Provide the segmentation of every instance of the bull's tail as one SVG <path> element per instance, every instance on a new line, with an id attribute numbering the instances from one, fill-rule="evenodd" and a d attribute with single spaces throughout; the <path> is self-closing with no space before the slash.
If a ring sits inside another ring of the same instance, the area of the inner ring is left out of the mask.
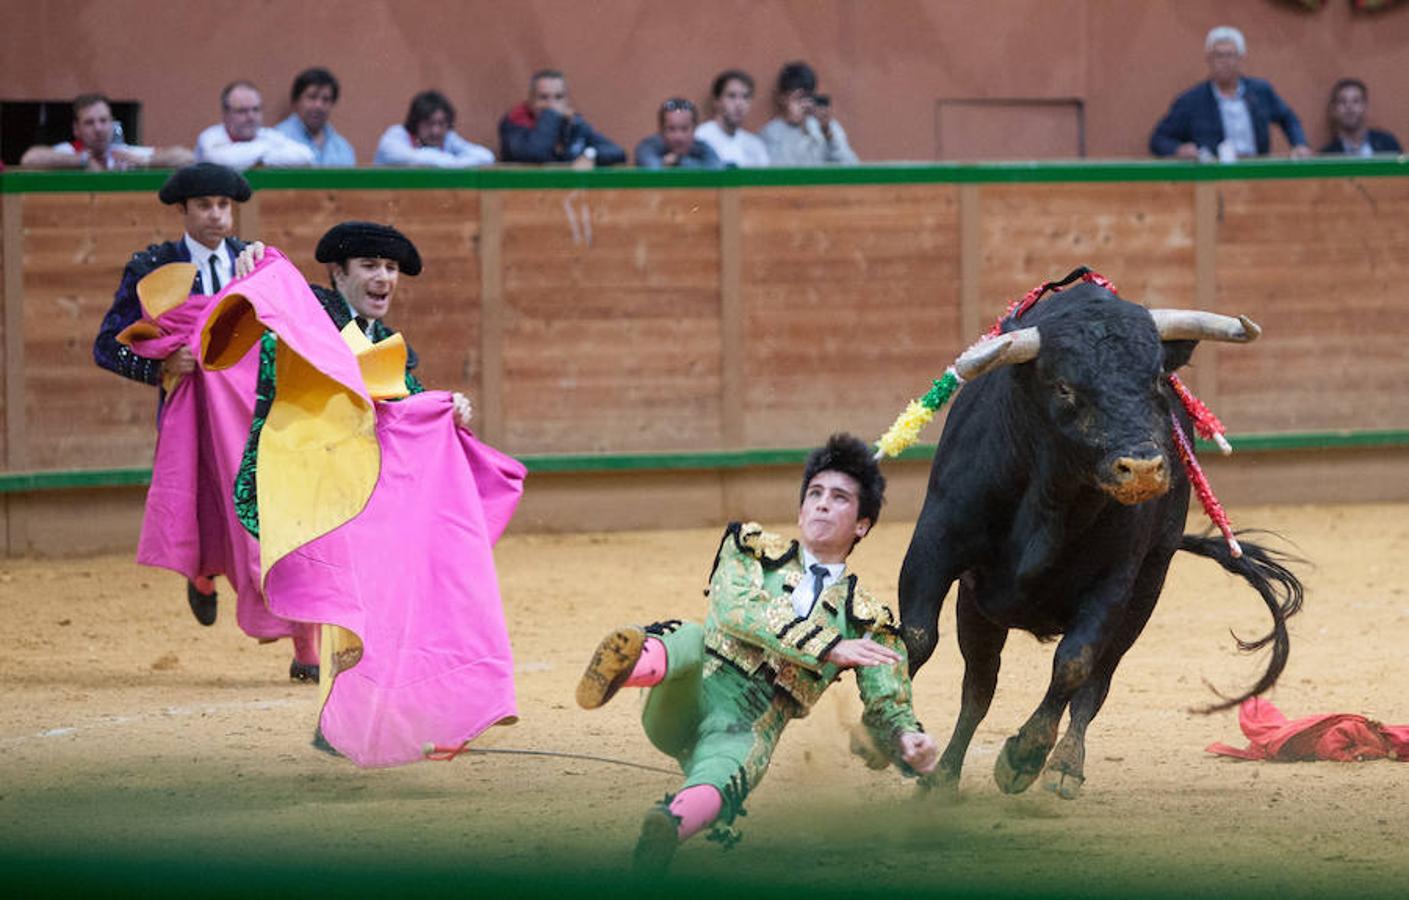
<path id="1" fill-rule="evenodd" d="M 1245 641 L 1233 634 L 1240 650 L 1247 652 L 1254 651 L 1270 644 L 1272 651 L 1267 669 L 1257 682 L 1243 694 L 1231 698 L 1217 692 L 1222 702 L 1194 710 L 1201 713 L 1209 713 L 1237 706 L 1245 700 L 1263 693 L 1273 686 L 1284 669 L 1289 656 L 1289 637 L 1285 621 L 1301 609 L 1304 592 L 1303 585 L 1286 564 L 1305 561 L 1253 543 L 1240 541 L 1243 553 L 1242 557 L 1233 557 L 1225 540 L 1220 536 L 1203 536 L 1185 535 L 1181 541 L 1179 549 L 1216 561 L 1226 571 L 1240 576 L 1259 593 L 1273 619 L 1272 630 L 1258 640 Z"/>

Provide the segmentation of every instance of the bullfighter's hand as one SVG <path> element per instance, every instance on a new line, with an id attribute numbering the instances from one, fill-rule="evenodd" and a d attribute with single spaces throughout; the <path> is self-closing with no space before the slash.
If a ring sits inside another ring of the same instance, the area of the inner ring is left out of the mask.
<path id="1" fill-rule="evenodd" d="M 262 242 L 254 241 L 246 246 L 236 258 L 234 270 L 236 278 L 242 278 L 250 274 L 258 263 L 263 259 L 265 252 L 265 246 Z"/>
<path id="2" fill-rule="evenodd" d="M 457 426 L 465 430 L 470 430 L 470 425 L 473 415 L 471 401 L 463 394 L 455 391 L 452 396 L 453 413 Z"/>
<path id="3" fill-rule="evenodd" d="M 163 375 L 181 375 L 188 374 L 194 371 L 196 367 L 196 360 L 194 355 L 188 347 L 184 345 L 162 360 L 161 369 Z"/>
<path id="4" fill-rule="evenodd" d="M 844 669 L 866 666 L 891 665 L 900 662 L 900 655 L 889 648 L 867 638 L 842 640 L 830 650 L 823 660 Z"/>
<path id="5" fill-rule="evenodd" d="M 931 735 L 918 732 L 908 732 L 900 736 L 900 745 L 901 755 L 906 764 L 919 774 L 930 774 L 938 762 L 939 750 L 937 743 Z"/>

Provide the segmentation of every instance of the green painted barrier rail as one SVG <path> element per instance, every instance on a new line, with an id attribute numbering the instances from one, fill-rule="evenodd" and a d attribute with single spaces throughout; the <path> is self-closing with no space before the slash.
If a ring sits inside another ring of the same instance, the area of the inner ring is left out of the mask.
<path id="1" fill-rule="evenodd" d="M 1409 156 L 1362 159 L 1334 157 L 1301 160 L 1261 159 L 1224 165 L 1162 160 L 1110 160 L 1043 162 L 945 163 L 894 163 L 845 167 L 732 169 L 719 171 L 645 170 L 626 167 L 579 171 L 568 168 L 499 166 L 459 171 L 388 168 L 336 169 L 258 169 L 245 173 L 255 190 L 448 190 L 641 189 L 691 188 L 696 189 L 842 185 L 911 184 L 1165 182 L 1401 177 L 1409 176 Z M 0 172 L 0 194 L 63 193 L 155 192 L 169 173 L 160 169 L 137 172 L 109 173 L 35 171 Z"/>
<path id="2" fill-rule="evenodd" d="M 633 474 L 676 471 L 727 471 L 747 468 L 802 465 L 809 450 L 805 448 L 730 450 L 642 453 L 525 455 L 520 457 L 531 473 L 556 474 L 615 473 Z M 1300 433 L 1253 434 L 1229 437 L 1236 451 L 1244 453 L 1370 449 L 1409 447 L 1409 430 L 1365 430 Z M 39 471 L 0 473 L 0 494 L 70 489 L 145 486 L 151 481 L 150 467 L 124 468 Z M 933 455 L 936 444 L 917 444 L 900 455 L 902 460 L 926 460 Z M 1197 445 L 1206 458 L 1218 456 L 1215 445 L 1201 441 Z"/>

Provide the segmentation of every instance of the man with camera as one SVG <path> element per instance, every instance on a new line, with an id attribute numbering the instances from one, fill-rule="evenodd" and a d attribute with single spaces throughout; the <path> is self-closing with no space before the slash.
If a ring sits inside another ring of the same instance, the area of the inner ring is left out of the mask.
<path id="1" fill-rule="evenodd" d="M 817 77 L 812 68 L 803 61 L 786 63 L 779 74 L 775 94 L 778 115 L 763 127 L 760 134 L 767 148 L 772 166 L 812 166 L 826 164 L 856 165 L 860 160 L 850 147 L 842 125 L 832 118 L 830 96 L 816 93 Z"/>

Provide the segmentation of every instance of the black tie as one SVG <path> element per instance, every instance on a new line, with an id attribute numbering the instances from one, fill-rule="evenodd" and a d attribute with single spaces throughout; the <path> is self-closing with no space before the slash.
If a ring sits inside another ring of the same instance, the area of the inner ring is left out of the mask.
<path id="1" fill-rule="evenodd" d="M 824 566 L 820 564 L 814 564 L 810 566 L 810 570 L 813 574 L 812 597 L 813 604 L 815 604 L 823 589 L 825 579 L 829 573 L 828 569 Z"/>
<path id="2" fill-rule="evenodd" d="M 369 320 L 361 316 L 355 316 L 354 320 L 359 330 L 365 335 L 367 334 L 369 324 Z"/>
<path id="3" fill-rule="evenodd" d="M 210 282 L 211 290 L 208 292 L 213 295 L 218 293 L 221 288 L 217 266 L 217 256 L 213 254 L 209 257 L 210 271 Z"/>

